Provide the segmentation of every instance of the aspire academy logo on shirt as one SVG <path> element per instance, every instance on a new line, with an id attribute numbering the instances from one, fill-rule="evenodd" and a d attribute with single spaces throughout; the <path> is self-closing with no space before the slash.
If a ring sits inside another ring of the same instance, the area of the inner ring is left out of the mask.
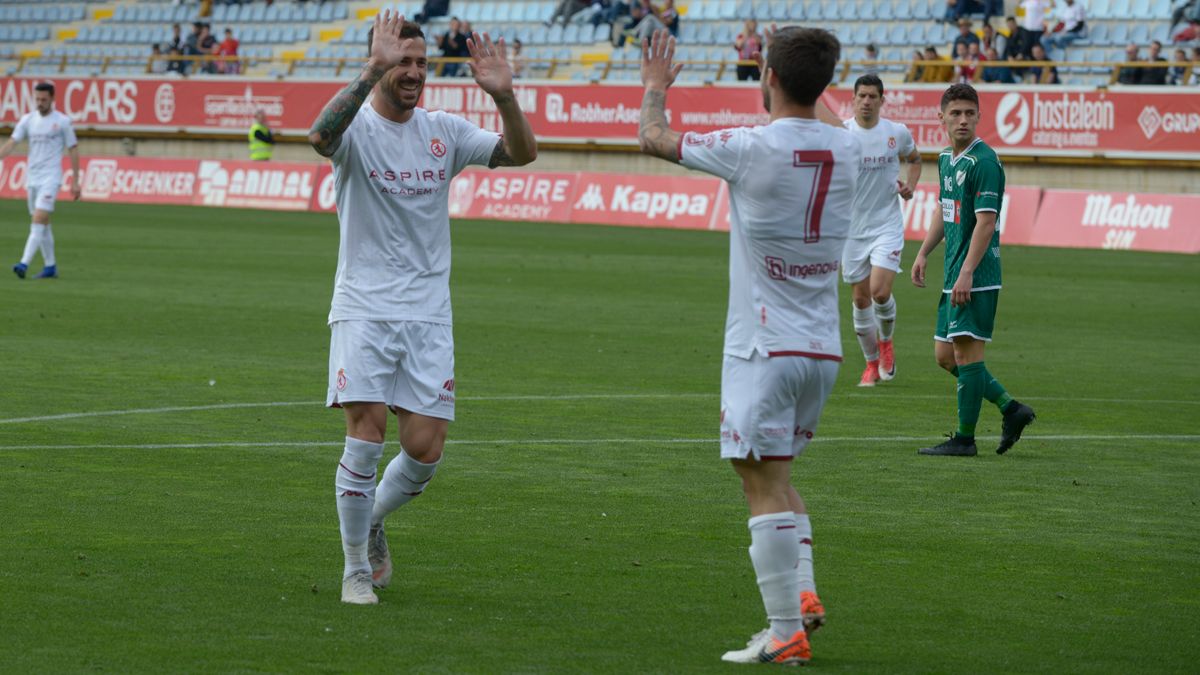
<path id="1" fill-rule="evenodd" d="M 441 188 L 441 184 L 448 180 L 446 168 L 436 169 L 423 169 L 417 168 L 396 170 L 392 169 L 386 169 L 380 170 L 372 168 L 368 172 L 369 179 L 382 183 L 378 192 L 401 196 L 417 196 L 437 193 Z"/>

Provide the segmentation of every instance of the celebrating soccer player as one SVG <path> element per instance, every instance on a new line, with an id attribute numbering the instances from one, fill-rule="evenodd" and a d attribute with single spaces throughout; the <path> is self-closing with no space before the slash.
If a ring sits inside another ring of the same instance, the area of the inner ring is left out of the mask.
<path id="1" fill-rule="evenodd" d="M 73 175 L 71 186 L 73 200 L 79 200 L 81 193 L 80 166 L 77 140 L 69 117 L 54 108 L 55 89 L 53 83 L 41 82 L 34 86 L 36 110 L 23 115 L 18 122 L 9 140 L 0 147 L 0 159 L 7 157 L 15 147 L 16 143 L 27 138 L 29 142 L 27 181 L 28 208 L 32 218 L 29 235 L 21 260 L 11 268 L 19 278 L 23 279 L 39 248 L 43 258 L 43 269 L 37 278 L 57 278 L 57 273 L 54 238 L 51 229 L 50 219 L 62 181 L 62 157 L 64 148 L 68 151 Z"/>
<path id="2" fill-rule="evenodd" d="M 1013 399 L 987 369 L 984 362 L 985 345 L 991 341 L 1001 282 L 1000 246 L 997 222 L 1003 200 L 1005 175 L 996 153 L 974 133 L 979 119 L 979 99 L 976 90 L 968 84 L 952 84 L 941 98 L 939 117 L 952 144 L 939 155 L 940 218 L 935 218 L 916 258 L 911 272 L 914 285 L 924 287 L 928 254 L 945 238 L 944 287 L 939 301 L 935 338 L 935 355 L 938 365 L 957 377 L 958 430 L 948 440 L 933 447 L 921 448 L 918 453 L 929 455 L 973 456 L 977 454 L 974 435 L 984 397 L 998 406 L 1003 416 L 1002 434 L 997 453 L 1003 454 L 1018 441 L 1024 428 L 1036 419 L 1033 409 Z"/>
<path id="3" fill-rule="evenodd" d="M 910 132 L 904 125 L 881 117 L 880 111 L 884 103 L 884 85 L 878 76 L 870 74 L 859 77 L 854 86 L 854 116 L 843 123 L 860 140 L 863 150 L 850 234 L 842 258 L 842 277 L 853 286 L 853 322 L 857 338 L 867 363 L 859 383 L 859 387 L 872 387 L 881 379 L 886 381 L 894 378 L 896 372 L 893 342 L 897 306 L 891 291 L 895 277 L 899 271 L 904 241 L 903 217 L 896 195 L 910 200 L 921 173 L 921 158 Z M 909 163 L 904 181 L 899 179 L 901 161 Z"/>
<path id="4" fill-rule="evenodd" d="M 748 663 L 805 663 L 812 655 L 807 633 L 822 624 L 826 613 L 815 591 L 812 561 L 812 531 L 804 502 L 790 483 L 792 463 L 813 437 L 823 405 L 832 390 L 842 356 L 838 321 L 837 270 L 847 235 L 861 151 L 858 141 L 817 101 L 833 74 L 840 50 L 838 40 L 826 30 L 788 27 L 773 33 L 761 85 L 771 122 L 767 126 L 732 128 L 704 135 L 672 131 L 665 115 L 666 95 L 682 66 L 672 64 L 676 41 L 661 29 L 644 45 L 641 69 L 645 89 L 640 120 L 639 140 L 643 152 L 718 176 L 728 182 L 731 202 L 730 285 L 721 385 L 721 457 L 730 460 L 741 480 L 750 511 L 750 553 L 770 627 L 752 637 L 746 648 L 722 655 L 725 661 Z M 833 125 L 817 121 L 823 112 Z"/>
<path id="5" fill-rule="evenodd" d="M 345 557 L 342 602 L 373 605 L 379 601 L 373 589 L 387 587 L 393 570 L 383 525 L 387 515 L 423 492 L 435 474 L 455 407 L 454 359 L 449 285 L 450 251 L 448 199 L 451 179 L 469 165 L 522 166 L 536 159 L 535 136 L 515 97 L 504 41 L 475 33 L 467 41 L 475 81 L 494 101 L 503 123 L 504 136 L 483 130 L 456 116 L 417 108 L 427 76 L 426 44 L 420 26 L 386 10 L 377 16 L 368 37 L 368 61 L 360 74 L 328 103 L 309 131 L 310 144 L 333 164 L 341 239 L 330 315 L 331 338 L 327 405 L 343 407 L 346 421 L 345 447 L 335 474 L 336 500 Z M 401 449 L 376 486 L 376 472 L 383 453 L 389 409 L 397 414 Z"/>

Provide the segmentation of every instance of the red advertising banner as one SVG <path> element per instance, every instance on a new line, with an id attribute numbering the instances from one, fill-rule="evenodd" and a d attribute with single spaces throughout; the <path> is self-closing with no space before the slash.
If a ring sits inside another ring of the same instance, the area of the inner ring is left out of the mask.
<path id="1" fill-rule="evenodd" d="M 1200 196 L 1052 190 L 1046 192 L 1034 227 L 1030 243 L 1041 246 L 1104 249 L 1133 249 L 1137 250 L 1196 253 L 1200 252 Z"/>
<path id="2" fill-rule="evenodd" d="M 727 231 L 729 227 L 728 187 L 722 180 L 704 176 L 629 175 L 583 172 L 542 172 L 522 170 L 472 170 L 460 174 L 451 185 L 450 214 L 457 218 L 580 223 Z M 331 212 L 335 211 L 335 191 L 330 164 L 166 159 L 126 157 L 90 157 L 81 159 L 83 200 Z M 1006 189 L 999 222 L 1002 241 L 1006 244 L 1200 253 L 1200 196 L 1044 190 L 1034 187 L 1011 186 Z M 907 240 L 923 240 L 932 218 L 941 213 L 935 183 L 921 183 L 910 201 L 900 201 Z M 26 199 L 26 158 L 10 157 L 0 162 L 0 198 Z M 69 161 L 64 160 L 64 181 L 59 198 L 70 199 Z"/>
<path id="3" fill-rule="evenodd" d="M 977 134 L 999 154 L 1092 156 L 1097 155 L 1200 159 L 1200 92 L 1184 88 L 1142 87 L 1102 90 L 1039 86 L 1027 87 L 979 88 L 981 113 Z M 937 119 L 944 86 L 901 85 L 887 88 L 882 116 L 908 125 L 922 151 L 935 151 L 947 146 L 946 137 Z M 853 116 L 852 93 L 849 89 L 828 89 L 824 101 L 843 119 Z"/>
<path id="4" fill-rule="evenodd" d="M 1200 158 L 1200 93 L 1186 88 L 1142 87 L 1096 90 L 1065 87 L 984 87 L 979 87 L 981 102 L 980 136 L 1000 154 Z M 57 89 L 56 105 L 81 128 L 236 133 L 247 131 L 257 109 L 265 111 L 270 126 L 287 134 L 305 134 L 326 102 L 346 84 L 342 81 L 294 80 L 255 80 L 229 77 L 163 78 L 141 77 L 116 78 L 52 77 Z M 517 85 L 515 94 L 540 140 L 635 145 L 643 89 L 638 85 L 531 81 Z M 768 122 L 758 87 L 734 84 L 714 86 L 675 86 L 668 96 L 667 116 L 676 129 L 705 132 L 727 127 L 760 125 Z M 883 115 L 910 126 L 921 150 L 936 151 L 945 146 L 945 136 L 937 121 L 942 85 L 902 85 L 888 88 Z M 437 79 L 427 82 L 422 106 L 454 113 L 490 130 L 501 129 L 492 99 L 469 80 Z M 33 109 L 33 87 L 39 78 L 1 77 L 0 82 L 0 125 L 12 125 L 25 112 Z M 850 88 L 832 88 L 825 94 L 826 103 L 844 119 L 852 116 Z"/>
<path id="5" fill-rule="evenodd" d="M 592 173 L 578 173 L 576 197 L 571 207 L 570 222 L 649 227 L 661 227 L 687 229 L 709 229 L 712 222 L 717 193 L 721 180 L 709 177 L 682 177 Z"/>

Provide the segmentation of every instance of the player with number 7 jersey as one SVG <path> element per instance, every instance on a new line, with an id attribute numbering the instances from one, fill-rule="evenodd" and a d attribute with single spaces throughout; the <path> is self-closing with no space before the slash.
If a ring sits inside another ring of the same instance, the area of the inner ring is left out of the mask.
<path id="1" fill-rule="evenodd" d="M 814 436 L 823 406 L 832 391 L 842 356 L 838 302 L 838 274 L 850 225 L 861 154 L 860 142 L 817 100 L 830 81 L 841 50 L 837 38 L 822 29 L 786 27 L 772 34 L 761 86 L 771 122 L 765 126 L 732 128 L 705 134 L 676 132 L 668 126 L 665 111 L 666 93 L 682 66 L 672 63 L 675 41 L 663 30 L 643 46 L 642 76 L 645 89 L 638 137 L 643 152 L 723 178 L 730 191 L 729 295 L 721 383 L 720 454 L 740 476 L 750 512 L 751 557 L 770 627 L 756 634 L 744 648 L 725 653 L 721 660 L 742 663 L 804 664 L 812 657 L 808 635 L 825 621 L 825 610 L 816 593 L 812 560 L 812 528 L 804 502 L 790 481 L 791 464 Z"/>

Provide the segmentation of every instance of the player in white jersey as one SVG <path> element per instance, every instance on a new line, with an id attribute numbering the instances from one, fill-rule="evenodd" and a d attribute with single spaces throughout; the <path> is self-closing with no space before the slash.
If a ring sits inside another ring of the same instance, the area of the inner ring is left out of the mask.
<path id="1" fill-rule="evenodd" d="M 73 199 L 78 200 L 81 194 L 80 165 L 76 138 L 70 118 L 53 107 L 55 91 L 53 84 L 43 81 L 34 86 L 36 110 L 26 114 L 20 118 L 9 140 L 0 147 L 0 161 L 14 150 L 17 142 L 28 139 L 27 176 L 28 207 L 32 220 L 25 248 L 20 261 L 11 268 L 19 278 L 24 279 L 36 253 L 40 250 L 43 258 L 43 269 L 37 278 L 56 278 L 57 274 L 54 240 L 50 220 L 62 181 L 62 159 L 64 148 L 69 153 L 73 175 L 71 190 Z"/>
<path id="2" fill-rule="evenodd" d="M 863 151 L 850 233 L 843 256 L 843 278 L 852 285 L 853 321 L 857 338 L 867 363 L 859 383 L 861 387 L 874 386 L 878 380 L 892 380 L 896 374 L 893 339 L 897 306 L 891 291 L 895 276 L 899 272 L 904 241 L 904 224 L 897 195 L 906 200 L 911 199 L 921 173 L 921 156 L 910 132 L 904 125 L 881 117 L 880 112 L 885 100 L 883 83 L 875 74 L 859 77 L 854 86 L 854 116 L 843 123 L 860 141 Z M 908 162 L 905 180 L 899 178 L 901 162 Z"/>
<path id="3" fill-rule="evenodd" d="M 847 235 L 861 152 L 858 142 L 818 100 L 831 78 L 841 49 L 836 38 L 826 30 L 788 27 L 773 33 L 761 83 L 771 123 L 761 127 L 728 129 L 706 134 L 674 132 L 665 116 L 666 93 L 681 67 L 671 65 L 676 41 L 662 30 L 643 48 L 642 77 L 645 88 L 639 136 L 643 152 L 723 178 L 729 184 L 731 221 L 728 308 L 721 383 L 721 457 L 730 460 L 741 480 L 750 511 L 750 554 L 771 628 L 753 636 L 745 649 L 725 653 L 723 660 L 736 662 L 804 663 L 812 656 L 807 634 L 823 623 L 825 614 L 813 581 L 811 524 L 803 501 L 790 482 L 792 460 L 802 452 L 815 433 L 821 410 L 833 387 L 842 358 L 837 297 L 839 263 Z"/>
<path id="4" fill-rule="evenodd" d="M 457 116 L 417 108 L 427 75 L 426 44 L 420 26 L 388 11 L 377 16 L 368 37 L 368 61 L 356 79 L 329 102 L 312 127 L 309 138 L 314 148 L 333 163 L 341 242 L 330 315 L 331 339 L 327 404 L 345 409 L 346 443 L 335 476 L 335 493 L 345 560 L 342 601 L 355 604 L 377 604 L 374 588 L 387 587 L 393 569 L 382 524 L 386 516 L 422 492 L 435 473 L 454 412 L 454 361 L 449 288 L 450 248 L 448 201 L 451 179 L 468 165 L 509 166 L 529 164 L 537 155 L 533 133 L 515 98 L 504 42 L 475 34 L 467 40 L 475 81 L 494 101 L 503 123 L 504 136 L 483 130 Z M 383 452 L 389 409 L 397 414 L 401 449 L 376 485 L 376 471 Z"/>

